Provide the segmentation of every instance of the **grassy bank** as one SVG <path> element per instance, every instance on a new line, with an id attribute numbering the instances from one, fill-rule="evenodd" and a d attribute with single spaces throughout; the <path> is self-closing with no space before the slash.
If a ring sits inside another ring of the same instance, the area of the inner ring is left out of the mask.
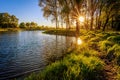
<path id="1" fill-rule="evenodd" d="M 77 45 L 75 49 L 64 56 L 63 58 L 58 61 L 54 62 L 46 67 L 43 71 L 37 74 L 34 73 L 24 79 L 27 80 L 120 80 L 120 43 L 120 33 L 116 32 L 94 32 L 90 31 L 92 32 L 83 32 L 81 36 L 80 37 L 83 41 L 84 42 L 80 45 Z M 67 31 L 63 31 L 59 33 L 58 32 L 60 31 L 57 31 L 58 35 L 62 34 L 62 36 L 64 32 L 67 33 L 65 32 Z M 56 33 L 56 31 L 54 33 L 52 30 L 49 32 L 44 32 L 47 33 L 52 33 L 52 34 Z"/>
<path id="2" fill-rule="evenodd" d="M 11 31 L 20 31 L 22 29 L 18 28 L 0 28 L 0 32 Z"/>
<path id="3" fill-rule="evenodd" d="M 9 31 L 34 31 L 47 30 L 45 31 L 53 30 L 53 28 L 47 28 L 35 27 L 27 27 L 25 28 L 0 28 L 0 32 Z"/>
<path id="4" fill-rule="evenodd" d="M 47 30 L 42 28 L 36 27 L 34 28 L 0 28 L 0 32 L 11 31 L 32 31 L 43 30 Z"/>
<path id="5" fill-rule="evenodd" d="M 46 30 L 42 33 L 49 34 L 54 35 L 54 34 L 58 35 L 71 36 L 76 36 L 76 31 L 74 30 L 68 30 L 62 29 L 58 29 L 54 30 L 56 29 L 52 29 L 50 30 Z"/>

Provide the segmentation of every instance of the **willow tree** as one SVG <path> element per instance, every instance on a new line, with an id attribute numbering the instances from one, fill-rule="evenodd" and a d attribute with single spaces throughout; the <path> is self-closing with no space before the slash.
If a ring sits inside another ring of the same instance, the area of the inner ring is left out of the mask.
<path id="1" fill-rule="evenodd" d="M 55 19 L 56 24 L 56 28 L 58 28 L 58 8 L 57 4 L 58 6 L 58 1 L 56 0 L 39 0 L 39 5 L 42 9 L 43 11 L 43 15 L 45 18 L 52 17 L 52 21 L 54 21 Z"/>
<path id="2" fill-rule="evenodd" d="M 70 22 L 70 10 L 71 12 L 70 5 L 70 0 L 58 0 L 60 5 L 61 11 L 60 10 L 60 15 L 62 18 L 65 23 L 66 21 L 66 29 L 70 29 L 70 25 L 71 27 Z"/>

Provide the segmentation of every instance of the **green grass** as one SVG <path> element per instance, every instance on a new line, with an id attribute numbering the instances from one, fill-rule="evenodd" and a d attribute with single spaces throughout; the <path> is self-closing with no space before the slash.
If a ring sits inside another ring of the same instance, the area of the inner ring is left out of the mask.
<path id="1" fill-rule="evenodd" d="M 105 40 L 104 41 L 100 41 L 99 44 L 101 50 L 106 51 L 111 47 L 113 46 L 113 43 L 109 41 Z"/>
<path id="2" fill-rule="evenodd" d="M 71 30 L 59 29 L 55 29 L 57 30 L 51 29 L 53 30 L 47 30 L 42 33 L 51 34 L 55 35 L 54 34 L 58 35 L 71 36 L 76 36 L 76 34 L 75 30 Z"/>
<path id="3" fill-rule="evenodd" d="M 8 30 L 4 29 L 0 28 L 0 32 L 6 31 Z"/>
<path id="4" fill-rule="evenodd" d="M 22 29 L 18 28 L 0 28 L 0 32 L 10 31 L 15 32 L 16 31 L 20 31 Z"/>
<path id="5" fill-rule="evenodd" d="M 117 65 L 120 65 L 120 45 L 116 44 L 114 46 L 108 49 L 107 56 L 106 57 L 111 61 L 113 61 L 114 60 Z"/>
<path id="6" fill-rule="evenodd" d="M 71 54 L 66 56 L 63 60 L 58 61 L 46 67 L 47 68 L 40 73 L 38 74 L 33 74 L 24 80 L 85 80 L 83 79 L 92 80 L 99 79 L 101 74 L 100 72 L 103 70 L 104 62 L 99 59 L 99 58 L 92 56 L 86 56 L 82 54 L 78 54 L 72 53 Z"/>
<path id="7" fill-rule="evenodd" d="M 120 80 L 120 66 L 116 66 L 118 70 L 116 78 L 118 78 L 115 80 Z"/>

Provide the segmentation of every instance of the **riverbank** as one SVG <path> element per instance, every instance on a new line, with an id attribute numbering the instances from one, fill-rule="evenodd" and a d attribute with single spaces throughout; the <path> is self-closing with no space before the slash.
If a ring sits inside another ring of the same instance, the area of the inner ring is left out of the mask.
<path id="1" fill-rule="evenodd" d="M 50 30 L 46 30 L 42 33 L 54 35 L 58 35 L 69 36 L 71 36 L 75 37 L 76 35 L 76 30 L 74 29 L 70 30 L 62 29 L 52 29 Z M 79 33 L 79 35 L 80 35 L 80 34 Z"/>
<path id="2" fill-rule="evenodd" d="M 3 32 L 10 31 L 8 32 L 12 31 L 10 32 L 21 31 L 35 31 L 39 30 L 43 30 L 45 29 L 37 28 L 0 28 L 0 32 Z"/>
<path id="3" fill-rule="evenodd" d="M 79 37 L 81 38 L 83 43 L 80 45 L 76 45 L 76 48 L 73 50 L 72 50 L 65 55 L 64 56 L 64 57 L 59 60 L 56 61 L 47 66 L 43 71 L 38 74 L 32 74 L 24 80 L 115 80 L 120 79 L 120 66 L 119 68 L 120 62 L 120 33 L 118 32 L 95 32 L 91 31 L 89 32 L 83 32 L 81 36 Z M 51 31 L 47 31 L 44 33 L 52 33 L 52 34 L 56 33 L 56 31 L 53 32 L 52 29 Z M 58 34 L 61 35 L 58 32 L 60 31 L 57 31 Z M 61 31 L 62 35 L 64 34 Z M 65 33 L 66 35 L 66 32 Z"/>
<path id="4" fill-rule="evenodd" d="M 13 31 L 13 32 L 16 31 L 21 31 L 23 29 L 17 28 L 0 28 L 0 32 Z"/>
<path id="5" fill-rule="evenodd" d="M 36 28 L 0 28 L 0 32 L 11 31 L 36 31 L 47 30 L 47 31 L 52 29 L 53 28 L 49 29 L 38 27 L 34 27 Z"/>
<path id="6" fill-rule="evenodd" d="M 81 36 L 87 33 L 89 32 L 86 30 L 81 29 L 79 34 L 76 34 L 76 29 L 72 29 L 68 30 L 64 29 L 45 29 L 43 33 L 45 34 L 56 35 L 69 36 L 76 37 L 77 36 Z"/>

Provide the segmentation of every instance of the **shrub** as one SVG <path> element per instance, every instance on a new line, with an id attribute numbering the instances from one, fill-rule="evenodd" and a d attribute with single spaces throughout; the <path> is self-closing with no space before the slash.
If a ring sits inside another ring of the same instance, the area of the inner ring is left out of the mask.
<path id="1" fill-rule="evenodd" d="M 117 72 L 117 78 L 116 76 L 117 79 L 115 80 L 120 80 L 120 67 L 118 65 L 117 67 L 118 71 Z"/>
<path id="2" fill-rule="evenodd" d="M 92 56 L 87 57 L 81 54 L 78 55 L 73 53 L 69 55 L 62 60 L 60 61 L 56 61 L 58 62 L 53 63 L 47 67 L 45 67 L 47 68 L 40 73 L 41 74 L 32 75 L 25 79 L 26 80 L 94 80 L 98 79 L 96 80 L 100 79 L 100 73 L 103 69 L 104 64 L 99 58 Z"/>
<path id="3" fill-rule="evenodd" d="M 64 74 L 65 76 L 64 72 L 66 72 L 67 68 L 67 67 L 63 62 L 59 61 L 60 62 L 56 62 L 48 66 L 47 66 L 45 70 L 38 74 L 33 74 L 26 78 L 25 80 L 64 80 Z"/>
<path id="4" fill-rule="evenodd" d="M 108 41 L 112 41 L 112 42 L 120 44 L 120 36 L 118 35 L 116 36 L 111 36 L 107 38 Z"/>
<path id="5" fill-rule="evenodd" d="M 113 43 L 107 40 L 103 40 L 105 41 L 100 41 L 99 43 L 100 49 L 106 51 L 111 47 L 113 46 Z"/>
<path id="6" fill-rule="evenodd" d="M 120 64 L 120 45 L 116 44 L 112 47 L 110 48 L 109 48 L 107 52 L 107 56 L 106 56 L 109 60 L 110 61 L 114 60 L 114 58 L 116 62 L 119 66 Z"/>
<path id="7" fill-rule="evenodd" d="M 92 56 L 88 57 L 85 56 L 80 54 L 81 55 L 71 55 L 71 57 L 66 58 L 68 59 L 69 67 L 68 68 L 69 72 L 68 70 L 67 75 L 72 76 L 74 76 L 74 79 L 75 80 L 93 80 L 100 79 L 97 77 L 101 77 L 100 76 L 99 72 L 103 69 L 104 64 L 99 58 L 95 57 Z M 73 80 L 72 78 L 73 78 L 73 77 L 71 78 L 68 80 Z M 79 76 L 76 76 L 77 75 Z"/>

